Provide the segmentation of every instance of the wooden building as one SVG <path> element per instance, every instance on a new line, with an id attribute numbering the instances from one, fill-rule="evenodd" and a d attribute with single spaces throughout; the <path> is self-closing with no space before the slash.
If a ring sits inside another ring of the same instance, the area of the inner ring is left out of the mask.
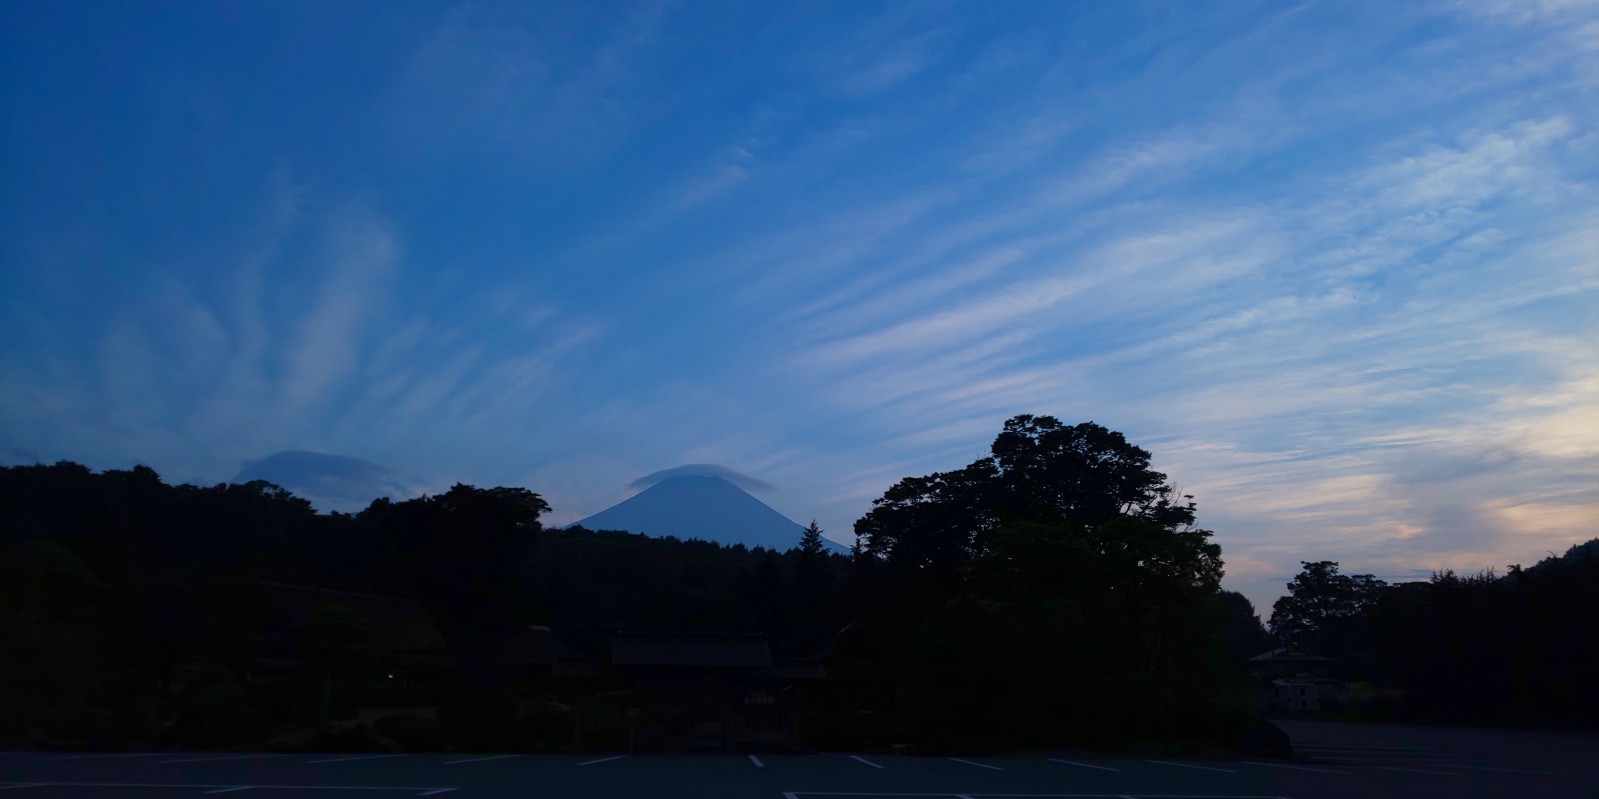
<path id="1" fill-rule="evenodd" d="M 760 635 L 695 632 L 617 633 L 606 657 L 568 659 L 556 664 L 555 675 L 566 682 L 573 695 L 576 740 L 583 746 L 626 748 L 630 751 L 778 751 L 796 746 L 796 686 L 826 678 L 825 668 L 816 661 L 773 659 L 766 639 Z"/>

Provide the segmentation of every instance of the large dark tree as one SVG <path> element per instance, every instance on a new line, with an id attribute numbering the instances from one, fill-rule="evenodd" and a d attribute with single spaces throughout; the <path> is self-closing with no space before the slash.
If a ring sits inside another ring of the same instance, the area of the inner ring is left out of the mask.
<path id="1" fill-rule="evenodd" d="M 1207 531 L 1194 528 L 1194 504 L 1149 467 L 1150 454 L 1116 433 L 1091 423 L 1068 426 L 1051 417 L 1019 416 L 1007 421 L 988 456 L 958 471 L 902 480 L 887 491 L 855 526 L 864 547 L 855 570 L 886 571 L 903 589 L 885 598 L 879 590 L 871 600 L 885 604 L 879 618 L 921 699 L 921 735 L 1029 744 L 1069 741 L 1111 742 L 1141 736 L 1215 735 L 1236 727 L 1242 717 L 1225 706 L 1234 689 L 1220 646 L 1220 617 L 1211 606 L 1223 572 L 1220 552 Z"/>
<path id="2" fill-rule="evenodd" d="M 1363 623 L 1364 616 L 1378 603 L 1387 584 L 1371 575 L 1345 575 L 1339 573 L 1339 564 L 1331 561 L 1306 562 L 1300 574 L 1287 584 L 1289 594 L 1279 599 L 1274 605 L 1270 624 L 1274 635 L 1287 646 L 1330 657 L 1350 655 L 1361 637 L 1358 627 Z"/>
<path id="3" fill-rule="evenodd" d="M 987 551 L 993 530 L 1006 520 L 1058 522 L 1093 528 L 1120 517 L 1140 518 L 1169 531 L 1194 523 L 1194 505 L 1188 496 L 1179 497 L 1162 473 L 1150 469 L 1150 452 L 1129 443 L 1123 435 L 1091 422 L 1068 426 L 1051 416 L 1021 415 L 1008 420 L 993 444 L 990 455 L 956 471 L 903 479 L 884 494 L 855 526 L 866 552 L 909 567 L 948 572 Z"/>
<path id="4" fill-rule="evenodd" d="M 854 524 L 865 555 L 879 557 L 903 567 L 950 573 L 987 549 L 989 535 L 998 522 L 997 472 L 991 459 L 982 459 L 961 470 L 902 479 L 875 501 L 871 510 Z"/>
<path id="5" fill-rule="evenodd" d="M 990 550 L 971 565 L 964 595 L 946 604 L 952 618 L 972 624 L 959 636 L 937 638 L 954 646 L 942 655 L 960 665 L 960 676 L 945 675 L 962 685 L 961 695 L 981 697 L 980 703 L 968 707 L 959 723 L 987 717 L 993 721 L 991 735 L 1003 739 L 1006 727 L 1029 731 L 1018 743 L 1105 743 L 1145 736 L 1164 738 L 1220 735 L 1242 722 L 1241 706 L 1226 706 L 1238 688 L 1222 657 L 1217 618 L 1211 604 L 1221 576 L 1220 551 L 1202 530 L 1171 531 L 1150 520 L 1124 515 L 1094 527 L 1014 521 L 996 530 Z"/>
<path id="6" fill-rule="evenodd" d="M 1224 590 L 1217 593 L 1213 603 L 1216 612 L 1223 620 L 1221 631 L 1222 638 L 1229 660 L 1239 667 L 1245 666 L 1249 658 L 1265 653 L 1272 646 L 1272 639 L 1251 601 L 1241 593 Z"/>
<path id="7" fill-rule="evenodd" d="M 1020 519 L 1036 520 L 1051 516 L 1092 527 L 1123 516 L 1145 519 L 1169 530 L 1194 523 L 1194 505 L 1189 497 L 1178 497 L 1164 474 L 1150 469 L 1150 452 L 1129 443 L 1122 434 L 1090 422 L 1068 426 L 1051 416 L 1020 415 L 1009 420 L 992 445 L 992 461 L 998 474 L 1000 510 Z"/>
<path id="8" fill-rule="evenodd" d="M 386 562 L 396 571 L 391 579 L 424 602 L 471 674 L 487 665 L 497 649 L 521 623 L 531 621 L 523 616 L 522 583 L 541 524 L 539 519 L 550 507 L 538 494 L 521 488 L 480 489 L 458 484 L 444 494 L 394 503 L 379 500 L 357 518 L 378 528 Z"/>

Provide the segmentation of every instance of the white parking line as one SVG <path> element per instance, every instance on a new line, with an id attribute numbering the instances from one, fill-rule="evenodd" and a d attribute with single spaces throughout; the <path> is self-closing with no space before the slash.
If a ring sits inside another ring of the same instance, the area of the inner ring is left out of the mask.
<path id="1" fill-rule="evenodd" d="M 1337 762 L 1354 765 L 1384 763 L 1412 763 L 1446 765 L 1455 765 L 1459 763 L 1480 763 L 1485 761 L 1473 760 L 1468 761 L 1455 758 L 1440 757 L 1410 758 L 1339 757 L 1338 757 L 1331 759 Z"/>
<path id="2" fill-rule="evenodd" d="M 966 799 L 1070 799 L 1288 799 L 1279 795 L 1203 794 L 1073 794 L 1029 793 L 1025 794 L 1003 793 L 975 793 L 961 794 L 926 792 L 872 792 L 850 791 L 831 792 L 811 791 L 793 792 L 783 792 L 784 799 L 798 799 L 803 796 L 878 797 L 962 797 Z"/>
<path id="3" fill-rule="evenodd" d="M 251 759 L 278 758 L 287 756 L 282 754 L 255 754 L 253 755 L 225 756 L 215 757 L 188 758 L 184 759 L 158 761 L 157 764 L 169 764 L 194 763 Z"/>
<path id="4" fill-rule="evenodd" d="M 1294 750 L 1312 751 L 1326 751 L 1359 752 L 1374 754 L 1427 754 L 1438 751 L 1430 747 L 1395 747 L 1377 746 L 1337 745 L 1293 744 Z"/>
<path id="5" fill-rule="evenodd" d="M 1059 763 L 1081 767 L 1116 772 L 1120 772 L 1120 769 L 1102 766 L 1055 758 L 1048 758 L 1052 762 Z"/>
<path id="6" fill-rule="evenodd" d="M 382 755 L 371 755 L 355 756 L 327 759 L 308 761 L 309 764 L 319 764 L 356 761 L 408 757 L 408 754 L 386 754 Z"/>
<path id="7" fill-rule="evenodd" d="M 35 762 L 66 761 L 97 759 L 128 758 L 163 756 L 169 756 L 182 753 L 174 752 L 147 752 L 143 753 L 108 753 L 66 756 L 35 757 Z"/>
<path id="8" fill-rule="evenodd" d="M 1159 760 L 1149 760 L 1147 759 L 1143 762 L 1179 767 L 1220 772 L 1225 773 L 1236 773 L 1236 771 L 1214 767 L 1179 763 Z"/>
<path id="9" fill-rule="evenodd" d="M 1276 768 L 1314 772 L 1340 774 L 1348 774 L 1351 772 L 1291 765 L 1276 763 L 1270 763 L 1251 761 L 1238 761 L 1245 764 Z"/>
<path id="10" fill-rule="evenodd" d="M 1433 771 L 1418 769 L 1384 766 L 1376 766 L 1373 768 L 1394 771 L 1425 774 L 1447 776 L 1458 776 L 1460 775 L 1448 772 Z"/>
<path id="11" fill-rule="evenodd" d="M 204 791 L 202 793 L 207 795 L 228 793 L 248 790 L 252 790 L 256 786 L 237 786 L 235 787 Z"/>
<path id="12" fill-rule="evenodd" d="M 1368 750 L 1377 751 L 1431 751 L 1430 747 L 1420 746 L 1386 745 L 1331 744 L 1302 743 L 1295 745 L 1295 748 L 1306 749 Z"/>
<path id="13" fill-rule="evenodd" d="M 855 755 L 849 755 L 850 758 L 869 766 L 879 769 L 883 769 L 884 767 L 863 757 Z"/>
<path id="14" fill-rule="evenodd" d="M 970 765 L 993 770 L 999 770 L 1003 772 L 1004 768 L 987 764 L 959 758 L 951 757 L 950 760 Z"/>
<path id="15" fill-rule="evenodd" d="M 576 764 L 578 766 L 586 766 L 615 760 L 625 758 L 627 755 L 616 755 L 583 762 Z"/>
<path id="16" fill-rule="evenodd" d="M 320 791 L 417 792 L 417 796 L 428 796 L 457 791 L 456 787 L 338 785 L 260 785 L 246 786 L 217 784 L 128 783 L 49 782 L 45 783 L 26 783 L 0 784 L 0 790 L 39 787 L 96 788 L 174 789 L 197 790 L 214 789 L 208 792 L 220 792 L 249 789 L 295 791 Z"/>
<path id="17" fill-rule="evenodd" d="M 507 754 L 501 755 L 488 756 L 448 761 L 444 761 L 442 765 L 450 765 L 471 763 L 495 760 L 522 757 L 518 754 Z"/>
<path id="18" fill-rule="evenodd" d="M 1551 776 L 1558 776 L 1563 777 L 1568 775 L 1561 773 L 1543 771 L 1499 768 L 1493 767 L 1473 766 L 1461 765 L 1456 767 L 1474 770 L 1497 772 L 1529 774 Z"/>
<path id="19" fill-rule="evenodd" d="M 764 767 L 764 765 L 760 759 L 754 754 L 749 754 L 748 757 L 751 762 L 757 767 Z"/>

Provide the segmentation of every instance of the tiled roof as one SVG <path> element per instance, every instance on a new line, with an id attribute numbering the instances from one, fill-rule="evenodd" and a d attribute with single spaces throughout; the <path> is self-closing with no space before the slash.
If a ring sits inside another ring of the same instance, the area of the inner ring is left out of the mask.
<path id="1" fill-rule="evenodd" d="M 774 665 L 764 636 L 717 633 L 682 632 L 678 633 L 619 633 L 612 641 L 612 664 L 620 666 L 681 666 L 743 668 L 768 668 Z"/>

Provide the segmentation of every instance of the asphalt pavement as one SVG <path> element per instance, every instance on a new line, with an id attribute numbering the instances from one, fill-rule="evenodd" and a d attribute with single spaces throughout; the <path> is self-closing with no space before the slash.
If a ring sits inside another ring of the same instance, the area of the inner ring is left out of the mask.
<path id="1" fill-rule="evenodd" d="M 1058 750 L 994 757 L 901 757 L 862 753 L 836 753 L 802 756 L 695 755 L 295 754 L 196 752 L 128 753 L 0 752 L 0 792 L 23 799 L 140 799 L 226 795 L 257 799 L 445 796 L 466 799 L 847 799 L 938 797 L 998 799 L 1002 797 L 1140 799 L 1407 799 L 1414 797 L 1533 799 L 1599 799 L 1599 735 L 1283 721 L 1300 754 L 1292 761 L 1141 757 Z"/>

